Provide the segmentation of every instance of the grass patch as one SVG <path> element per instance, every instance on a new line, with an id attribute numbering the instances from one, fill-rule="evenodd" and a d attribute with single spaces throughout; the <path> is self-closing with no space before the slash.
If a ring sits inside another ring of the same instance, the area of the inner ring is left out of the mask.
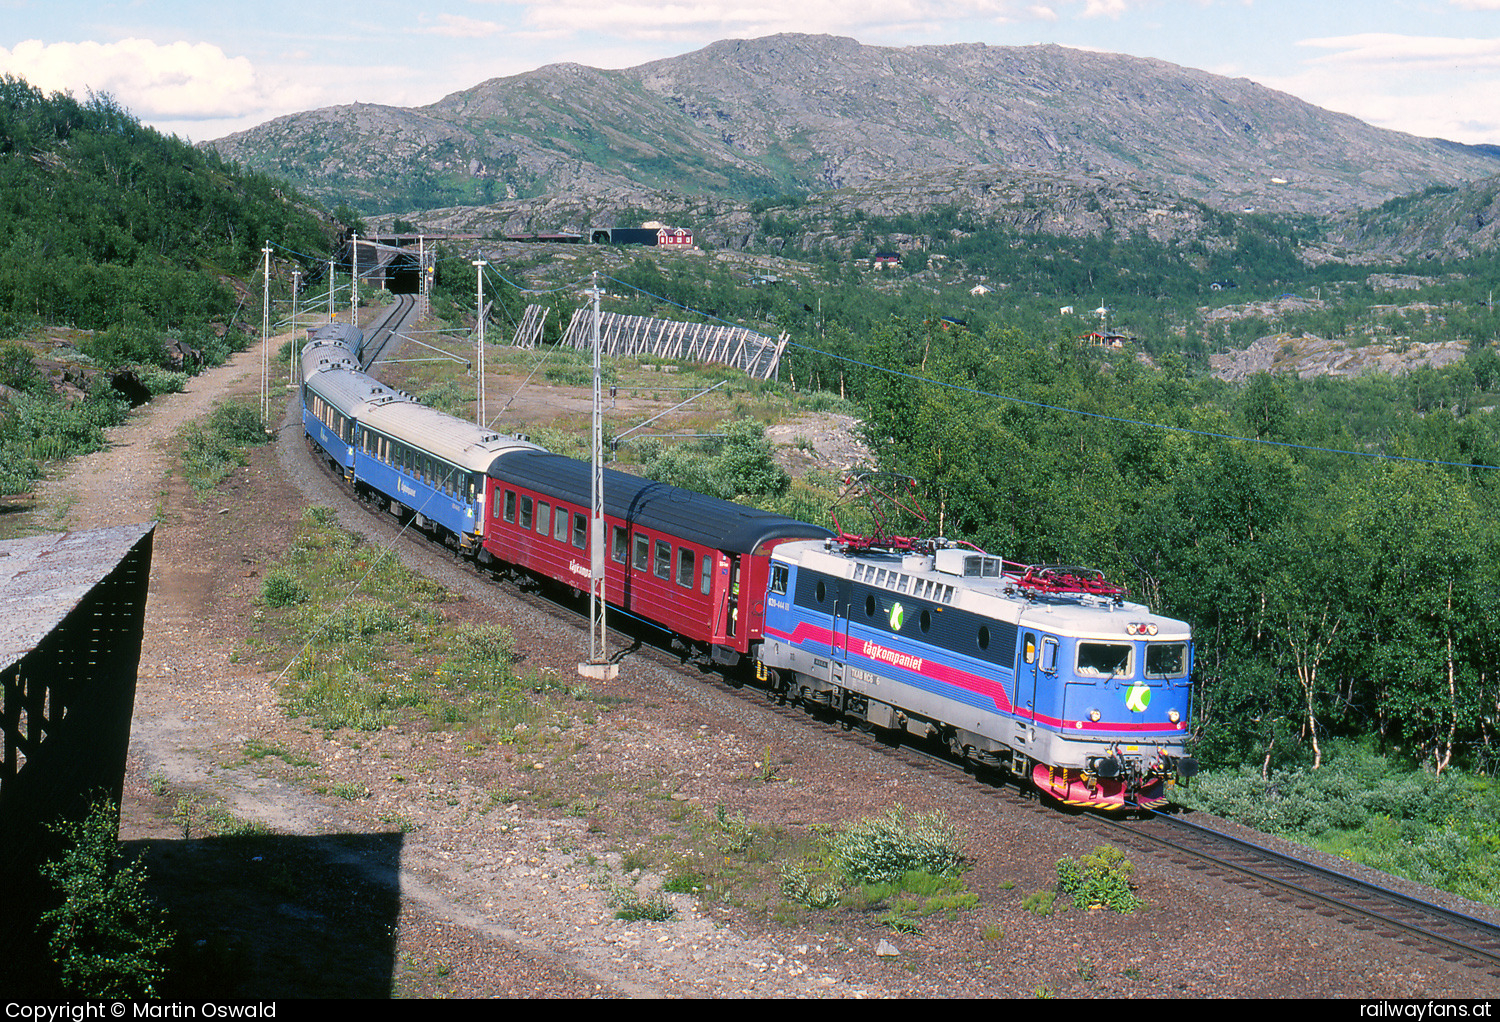
<path id="1" fill-rule="evenodd" d="M 200 799 L 189 795 L 183 795 L 177 799 L 172 815 L 173 822 L 179 830 L 184 840 L 196 838 L 262 836 L 274 833 L 268 826 L 258 821 L 250 820 L 236 816 L 221 801 Z"/>
<path id="2" fill-rule="evenodd" d="M 552 677 L 519 677 L 510 632 L 503 627 L 448 621 L 443 610 L 451 599 L 445 589 L 406 569 L 396 558 L 340 529 L 330 508 L 307 508 L 286 556 L 263 577 L 254 653 L 265 667 L 281 674 L 280 691 L 285 712 L 324 729 L 376 730 L 395 724 L 419 724 L 433 730 L 463 729 L 476 756 L 490 743 L 529 747 L 545 740 L 546 725 L 568 722 L 572 704 L 594 700 L 588 688 Z"/>
<path id="3" fill-rule="evenodd" d="M 268 442 L 270 437 L 254 403 L 244 400 L 221 402 L 206 416 L 187 425 L 178 433 L 178 442 L 182 449 L 181 461 L 184 477 L 201 497 L 216 487 L 237 468 L 248 464 L 248 449 Z"/>
<path id="4" fill-rule="evenodd" d="M 644 895 L 629 887 L 617 887 L 610 893 L 609 904 L 616 909 L 615 918 L 624 921 L 665 921 L 676 917 L 677 911 L 660 891 Z"/>

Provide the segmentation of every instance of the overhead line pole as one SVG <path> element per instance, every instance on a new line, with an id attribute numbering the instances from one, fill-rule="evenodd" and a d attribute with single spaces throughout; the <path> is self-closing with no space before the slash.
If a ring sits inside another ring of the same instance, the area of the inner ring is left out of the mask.
<path id="1" fill-rule="evenodd" d="M 596 271 L 593 275 L 591 291 L 593 299 L 593 328 L 592 456 L 590 553 L 590 616 L 589 661 L 579 665 L 580 675 L 591 680 L 602 681 L 614 680 L 618 675 L 620 665 L 608 662 L 606 654 L 606 598 L 605 575 L 606 569 L 603 474 L 602 413 L 601 394 L 600 295 Z"/>
<path id="2" fill-rule="evenodd" d="M 297 350 L 297 336 L 301 271 L 292 271 L 292 342 L 289 348 L 289 365 L 288 386 L 295 386 L 295 369 Z"/>
<path id="3" fill-rule="evenodd" d="M 265 258 L 263 282 L 263 312 L 260 391 L 261 409 L 261 419 L 263 423 L 269 422 L 269 364 L 270 312 L 270 264 L 272 249 L 268 239 L 262 251 Z"/>
<path id="4" fill-rule="evenodd" d="M 351 236 L 351 318 L 350 322 L 352 326 L 358 327 L 357 311 L 358 303 L 358 234 L 354 232 Z"/>
<path id="5" fill-rule="evenodd" d="M 483 271 L 487 263 L 484 259 L 471 261 L 476 266 L 477 280 L 476 300 L 477 322 L 477 334 L 475 366 L 476 370 L 476 422 L 481 428 L 486 424 L 485 403 L 484 358 L 486 309 L 483 302 Z"/>

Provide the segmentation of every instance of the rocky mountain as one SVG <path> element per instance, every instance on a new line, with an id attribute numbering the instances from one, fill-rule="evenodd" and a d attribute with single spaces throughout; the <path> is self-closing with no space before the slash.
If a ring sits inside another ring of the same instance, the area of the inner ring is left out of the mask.
<path id="1" fill-rule="evenodd" d="M 210 144 L 229 159 L 283 176 L 323 199 L 346 199 L 370 213 L 556 196 L 666 192 L 743 201 L 783 193 L 812 193 L 977 167 L 994 167 L 997 179 L 1036 181 L 1045 190 L 1072 179 L 1197 199 L 1220 209 L 1320 214 L 1369 206 L 1434 185 L 1457 186 L 1500 171 L 1500 158 L 1492 151 L 1378 129 L 1242 79 L 1229 79 L 1155 60 L 1045 46 L 991 47 L 981 44 L 885 48 L 829 36 L 780 35 L 754 40 L 725 40 L 685 55 L 613 72 L 564 63 L 481 84 L 418 110 L 359 105 L 294 114 Z"/>
<path id="2" fill-rule="evenodd" d="M 1365 259 L 1396 261 L 1412 257 L 1445 260 L 1494 250 L 1500 243 L 1500 177 L 1492 177 L 1460 187 L 1434 185 L 1415 195 L 1394 198 L 1373 209 L 1348 212 L 1332 220 L 1326 235 L 1326 244 L 1362 254 Z"/>
<path id="3" fill-rule="evenodd" d="M 1143 236 L 1166 244 L 1211 233 L 1207 222 L 1212 212 L 1203 204 L 1101 177 L 1020 172 L 997 166 L 983 165 L 897 176 L 802 197 L 784 196 L 747 203 L 726 198 L 621 188 L 428 210 L 408 215 L 427 231 L 491 236 L 558 231 L 585 232 L 592 225 L 659 219 L 692 227 L 699 242 L 714 249 L 774 249 L 790 256 L 829 250 L 846 253 L 855 243 L 868 242 L 899 250 L 930 247 L 930 236 L 883 229 L 868 238 L 864 228 L 878 220 L 914 220 L 944 208 L 963 211 L 968 222 L 1064 237 Z M 377 217 L 376 222 L 388 228 L 393 217 Z"/>

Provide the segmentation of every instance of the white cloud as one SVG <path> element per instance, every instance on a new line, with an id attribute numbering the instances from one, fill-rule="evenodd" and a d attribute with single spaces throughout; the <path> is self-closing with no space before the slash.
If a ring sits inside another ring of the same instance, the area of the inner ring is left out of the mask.
<path id="1" fill-rule="evenodd" d="M 1436 66 L 1450 68 L 1490 68 L 1500 70 L 1500 39 L 1415 36 L 1370 33 L 1356 35 L 1300 40 L 1296 45 L 1337 51 L 1313 60 L 1313 64 L 1364 65 L 1393 69 L 1424 69 Z"/>
<path id="2" fill-rule="evenodd" d="M 0 72 L 20 76 L 44 92 L 109 93 L 143 121 L 211 119 L 238 116 L 272 105 L 274 99 L 295 100 L 295 96 L 272 97 L 247 58 L 227 56 L 219 47 L 205 43 L 174 42 L 163 46 L 148 40 L 131 38 L 111 43 L 86 42 L 45 44 L 38 40 L 22 41 L 9 50 L 0 47 Z"/>
<path id="3" fill-rule="evenodd" d="M 1301 40 L 1296 45 L 1330 52 L 1308 60 L 1302 73 L 1277 79 L 1259 78 L 1263 83 L 1291 93 L 1320 106 L 1353 115 L 1379 127 L 1474 144 L 1500 142 L 1500 39 L 1368 33 Z"/>
<path id="4" fill-rule="evenodd" d="M 663 3 L 658 0 L 550 0 L 546 4 L 524 0 L 500 0 L 508 6 L 525 8 L 522 18 L 529 30 L 547 34 L 604 33 L 639 39 L 689 39 L 706 41 L 728 37 L 753 37 L 784 32 L 829 33 L 861 37 L 900 26 L 908 29 L 970 19 L 1004 19 L 1026 11 L 1025 0 L 828 0 L 814 4 L 781 0 L 763 0 L 738 3 L 731 0 L 687 0 Z M 1091 3 L 1118 4 L 1124 0 L 1087 0 Z"/>
<path id="5" fill-rule="evenodd" d="M 425 14 L 420 19 L 425 25 L 410 30 L 419 34 L 427 34 L 463 38 L 484 38 L 494 36 L 506 31 L 506 26 L 498 22 L 479 20 L 458 15 L 438 14 L 434 24 L 426 24 L 429 20 Z"/>
<path id="6" fill-rule="evenodd" d="M 1087 0 L 1082 16 L 1086 18 L 1101 17 L 1117 18 L 1129 10 L 1130 4 L 1125 0 Z"/>
<path id="7" fill-rule="evenodd" d="M 1283 91 L 1326 109 L 1349 114 L 1375 126 L 1425 137 L 1436 137 L 1469 144 L 1500 144 L 1500 90 L 1493 76 L 1435 74 L 1408 77 L 1382 73 L 1377 69 L 1353 71 L 1345 67 L 1317 67 L 1289 77 L 1254 76 L 1261 84 Z"/>

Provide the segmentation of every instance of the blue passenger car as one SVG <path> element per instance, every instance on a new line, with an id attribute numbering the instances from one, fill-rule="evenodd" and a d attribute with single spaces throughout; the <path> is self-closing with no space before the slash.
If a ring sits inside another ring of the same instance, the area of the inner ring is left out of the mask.
<path id="1" fill-rule="evenodd" d="M 394 512 L 414 514 L 417 526 L 434 533 L 455 548 L 466 553 L 476 552 L 484 533 L 485 478 L 499 455 L 517 449 L 541 449 L 527 441 L 495 432 L 409 401 L 371 402 L 360 414 L 355 466 L 355 483 L 388 499 Z"/>

